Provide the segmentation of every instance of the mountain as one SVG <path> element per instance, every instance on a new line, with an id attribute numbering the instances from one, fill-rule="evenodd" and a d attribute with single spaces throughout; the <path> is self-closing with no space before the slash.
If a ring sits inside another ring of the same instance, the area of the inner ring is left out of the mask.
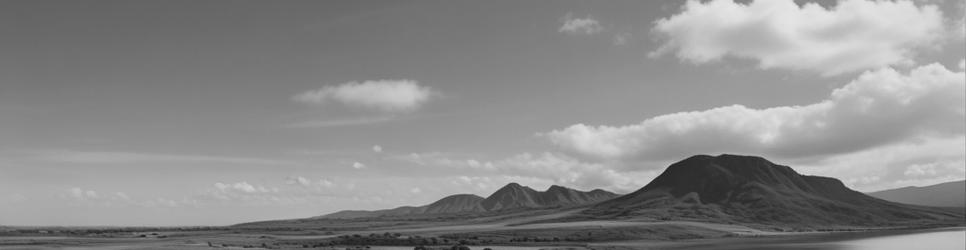
<path id="1" fill-rule="evenodd" d="M 917 187 L 913 186 L 868 193 L 868 195 L 882 199 L 902 203 L 926 206 L 945 207 L 966 207 L 966 180 L 962 180 L 921 187 Z"/>
<path id="2" fill-rule="evenodd" d="M 906 205 L 878 199 L 850 189 L 837 179 L 826 177 L 800 175 L 789 167 L 775 164 L 761 157 L 730 155 L 709 156 L 697 155 L 671 165 L 660 175 L 644 187 L 632 193 L 597 204 L 583 211 L 581 216 L 612 218 L 643 217 L 664 219 L 751 223 L 758 224 L 826 227 L 837 225 L 894 225 L 907 222 L 942 221 L 963 222 L 963 211 Z"/>
<path id="3" fill-rule="evenodd" d="M 536 209 L 585 205 L 616 197 L 614 193 L 598 189 L 586 192 L 555 185 L 542 192 L 533 189 L 516 183 L 509 183 L 486 198 L 470 194 L 459 194 L 449 196 L 427 205 L 417 207 L 407 206 L 390 209 L 370 211 L 356 210 L 346 210 L 314 218 L 339 219 L 344 219 L 387 216 L 432 215 L 490 212 L 518 209 Z"/>
<path id="4" fill-rule="evenodd" d="M 511 183 L 498 190 L 481 202 L 481 206 L 487 211 L 491 211 L 522 208 L 538 208 L 581 205 L 588 204 L 613 198 L 617 196 L 616 194 L 606 191 L 598 189 L 587 192 L 579 191 L 561 186 L 553 185 L 543 192 L 537 191 L 531 188 L 514 183 Z"/>

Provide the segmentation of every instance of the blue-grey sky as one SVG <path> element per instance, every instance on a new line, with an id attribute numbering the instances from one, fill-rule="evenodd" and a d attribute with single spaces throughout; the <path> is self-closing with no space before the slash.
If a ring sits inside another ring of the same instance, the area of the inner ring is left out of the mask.
<path id="1" fill-rule="evenodd" d="M 963 1 L 739 1 L 277 1 L 40 1 L 0 2 L 0 225 L 222 225 L 256 220 L 307 217 L 345 209 L 371 209 L 423 204 L 453 193 L 489 194 L 510 181 L 542 189 L 552 184 L 630 192 L 646 184 L 668 164 L 694 154 L 731 153 L 761 155 L 804 173 L 838 177 L 853 188 L 864 191 L 966 179 L 966 138 Z"/>

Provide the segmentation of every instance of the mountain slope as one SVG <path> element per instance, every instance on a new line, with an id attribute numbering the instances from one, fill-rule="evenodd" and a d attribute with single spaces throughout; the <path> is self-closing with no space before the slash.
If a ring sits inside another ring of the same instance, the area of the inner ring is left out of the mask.
<path id="1" fill-rule="evenodd" d="M 545 191 L 541 192 L 525 186 L 522 186 L 516 183 L 511 183 L 498 190 L 481 202 L 482 207 L 487 211 L 491 211 L 522 208 L 540 208 L 549 207 L 570 206 L 594 203 L 616 197 L 617 195 L 613 193 L 598 189 L 586 192 L 576 190 L 556 185 L 551 186 Z"/>
<path id="2" fill-rule="evenodd" d="M 476 195 L 468 194 L 459 194 L 446 197 L 428 205 L 422 213 L 429 213 L 433 214 L 448 213 L 477 212 L 481 212 L 484 211 L 480 205 L 480 203 L 484 198 Z"/>
<path id="3" fill-rule="evenodd" d="M 510 183 L 486 198 L 470 194 L 459 194 L 449 196 L 427 205 L 415 207 L 407 206 L 390 209 L 370 211 L 356 210 L 347 210 L 316 217 L 314 218 L 337 219 L 345 219 L 386 216 L 431 215 L 491 212 L 516 209 L 533 209 L 585 205 L 616 197 L 614 193 L 598 189 L 586 192 L 555 185 L 542 192 L 533 189 L 516 183 Z"/>
<path id="4" fill-rule="evenodd" d="M 945 207 L 966 207 L 966 179 L 960 181 L 948 182 L 939 184 L 921 187 L 915 187 L 913 186 L 868 193 L 868 195 L 882 199 L 902 203 L 926 206 Z"/>
<path id="5" fill-rule="evenodd" d="M 878 199 L 847 188 L 842 182 L 834 178 L 800 175 L 789 167 L 775 164 L 759 157 L 730 155 L 711 156 L 697 155 L 673 164 L 649 184 L 635 192 L 600 203 L 582 212 L 584 216 L 619 218 L 624 217 L 647 217 L 665 219 L 701 220 L 781 225 L 828 227 L 832 225 L 889 225 L 907 222 L 936 221 L 948 220 L 961 223 L 964 219 L 962 211 L 947 210 L 905 205 Z"/>

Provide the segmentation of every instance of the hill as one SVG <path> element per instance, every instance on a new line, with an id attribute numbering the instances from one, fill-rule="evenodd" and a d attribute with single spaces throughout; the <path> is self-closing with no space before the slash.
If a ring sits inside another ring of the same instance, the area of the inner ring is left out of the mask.
<path id="1" fill-rule="evenodd" d="M 945 207 L 966 207 L 966 180 L 962 180 L 921 187 L 917 187 L 913 186 L 868 193 L 868 195 L 882 199 L 902 203 L 926 206 Z"/>
<path id="2" fill-rule="evenodd" d="M 617 197 L 614 193 L 598 189 L 586 192 L 555 185 L 542 192 L 516 183 L 509 183 L 486 198 L 470 194 L 460 194 L 448 196 L 430 204 L 416 207 L 407 206 L 390 209 L 370 211 L 358 210 L 347 210 L 316 217 L 316 219 L 345 219 L 390 216 L 435 215 L 469 213 L 496 212 L 510 210 L 551 208 L 585 205 Z"/>
<path id="3" fill-rule="evenodd" d="M 579 191 L 561 186 L 553 185 L 543 192 L 537 191 L 531 188 L 514 183 L 510 183 L 492 194 L 480 203 L 484 210 L 489 211 L 494 211 L 507 209 L 528 208 L 539 208 L 569 206 L 588 204 L 616 197 L 617 195 L 613 193 L 598 189 L 587 192 Z"/>
<path id="4" fill-rule="evenodd" d="M 696 220 L 735 223 L 778 225 L 787 225 L 795 227 L 868 226 L 911 224 L 927 222 L 948 221 L 962 224 L 964 216 L 962 211 L 906 205 L 878 199 L 850 189 L 837 179 L 826 177 L 800 175 L 789 167 L 775 164 L 761 157 L 730 155 L 711 156 L 697 155 L 670 165 L 665 171 L 646 186 L 632 193 L 600 203 L 582 212 L 579 216 L 598 218 L 657 218 L 667 220 Z"/>

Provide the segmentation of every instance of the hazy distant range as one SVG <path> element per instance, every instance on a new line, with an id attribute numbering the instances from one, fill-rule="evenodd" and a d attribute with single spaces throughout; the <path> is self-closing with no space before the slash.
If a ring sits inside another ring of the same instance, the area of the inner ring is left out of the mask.
<path id="1" fill-rule="evenodd" d="M 870 195 L 882 199 L 901 203 L 939 207 L 966 207 L 966 180 L 961 180 L 920 187 L 913 186 L 867 193 Z"/>

